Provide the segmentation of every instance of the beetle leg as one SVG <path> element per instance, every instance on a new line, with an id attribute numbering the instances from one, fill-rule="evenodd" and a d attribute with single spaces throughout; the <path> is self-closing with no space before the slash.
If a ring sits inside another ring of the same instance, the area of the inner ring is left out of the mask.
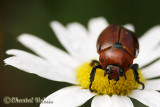
<path id="1" fill-rule="evenodd" d="M 104 68 L 100 65 L 95 65 L 92 70 L 90 76 L 90 84 L 89 88 L 92 93 L 94 91 L 91 89 L 92 83 L 94 80 L 95 75 L 96 71 L 97 68 L 102 69 Z"/>
<path id="2" fill-rule="evenodd" d="M 90 66 L 94 66 L 95 64 L 100 65 L 100 62 L 96 60 L 92 60 L 90 64 Z"/>
<path id="3" fill-rule="evenodd" d="M 133 64 L 131 68 L 133 71 L 136 82 L 142 85 L 142 91 L 145 87 L 144 83 L 143 83 L 139 81 L 139 77 L 138 74 L 139 76 L 138 71 L 138 64 Z"/>

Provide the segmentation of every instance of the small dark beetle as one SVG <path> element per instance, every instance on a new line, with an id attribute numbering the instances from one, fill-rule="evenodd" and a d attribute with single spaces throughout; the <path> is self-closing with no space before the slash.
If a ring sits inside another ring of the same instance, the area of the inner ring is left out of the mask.
<path id="1" fill-rule="evenodd" d="M 121 26 L 117 25 L 110 25 L 105 29 L 103 30 L 98 39 L 96 47 L 97 47 L 97 51 L 100 56 L 99 57 L 99 61 L 95 60 L 91 60 L 93 61 L 89 64 L 92 66 L 94 66 L 91 72 L 90 77 L 90 83 L 91 81 L 89 88 L 91 92 L 93 91 L 91 88 L 97 68 L 102 69 L 105 71 L 104 75 L 105 77 L 108 73 L 108 79 L 111 80 L 113 79 L 114 80 L 117 82 L 119 80 L 119 76 L 124 76 L 126 80 L 127 79 L 125 73 L 127 70 L 132 69 L 134 74 L 135 80 L 138 83 L 142 85 L 142 90 L 145 87 L 143 83 L 139 81 L 138 70 L 138 64 L 133 64 L 133 61 L 137 56 L 139 52 L 139 44 L 137 39 L 134 33 L 133 32 L 126 29 Z"/>

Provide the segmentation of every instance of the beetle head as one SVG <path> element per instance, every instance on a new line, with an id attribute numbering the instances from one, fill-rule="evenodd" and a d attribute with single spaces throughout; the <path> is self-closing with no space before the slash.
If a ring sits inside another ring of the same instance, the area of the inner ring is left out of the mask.
<path id="1" fill-rule="evenodd" d="M 120 66 L 114 65 L 109 65 L 105 68 L 105 72 L 104 76 L 106 76 L 108 73 L 108 78 L 109 80 L 113 80 L 118 81 L 119 80 L 119 76 L 124 76 L 126 80 L 126 76 L 124 71 Z"/>

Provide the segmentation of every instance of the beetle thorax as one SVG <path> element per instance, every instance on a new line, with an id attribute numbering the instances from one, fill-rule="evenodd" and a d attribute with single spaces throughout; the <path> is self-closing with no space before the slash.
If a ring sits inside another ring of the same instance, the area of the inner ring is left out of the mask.
<path id="1" fill-rule="evenodd" d="M 127 71 L 131 67 L 133 62 L 133 58 L 123 49 L 119 48 L 111 48 L 109 49 L 104 51 L 100 53 L 100 55 L 99 59 L 101 64 L 104 69 L 109 65 L 115 65 L 119 66 L 125 71 Z"/>

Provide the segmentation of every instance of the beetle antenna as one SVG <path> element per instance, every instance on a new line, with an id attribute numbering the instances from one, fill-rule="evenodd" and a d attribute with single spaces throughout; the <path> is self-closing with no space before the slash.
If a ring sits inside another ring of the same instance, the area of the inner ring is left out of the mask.
<path id="1" fill-rule="evenodd" d="M 105 70 L 104 77 L 107 75 L 107 72 Z"/>
<path id="2" fill-rule="evenodd" d="M 110 80 L 111 80 L 110 76 L 108 74 L 108 81 L 110 85 Z"/>

